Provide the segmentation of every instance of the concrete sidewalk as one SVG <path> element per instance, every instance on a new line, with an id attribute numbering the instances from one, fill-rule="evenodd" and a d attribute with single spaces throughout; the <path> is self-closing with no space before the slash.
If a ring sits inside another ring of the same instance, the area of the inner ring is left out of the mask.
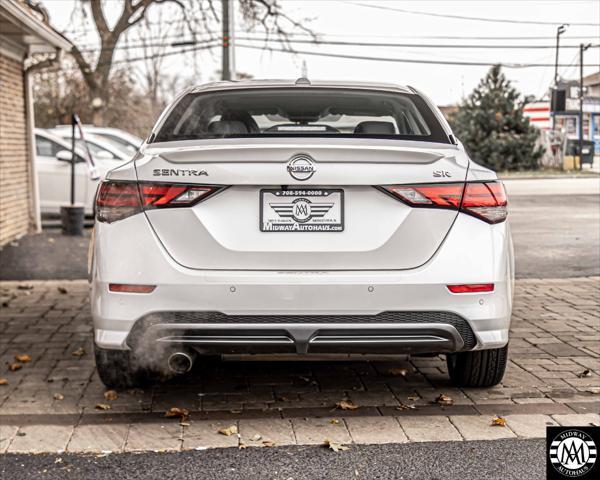
<path id="1" fill-rule="evenodd" d="M 589 278 L 546 280 L 522 280 L 517 282 L 509 367 L 502 385 L 488 389 L 456 389 L 449 384 L 443 358 L 345 358 L 305 361 L 232 358 L 203 367 L 192 376 L 144 390 L 118 391 L 116 399 L 106 399 L 94 368 L 87 288 L 85 281 L 0 282 L 0 376 L 8 383 L 0 386 L 0 452 L 100 452 L 184 450 L 197 448 L 323 444 L 326 439 L 337 445 L 544 437 L 546 425 L 600 424 L 600 278 Z M 173 407 L 189 410 L 189 418 L 165 418 L 165 412 Z M 495 415 L 505 418 L 506 426 L 491 426 Z M 335 405 L 344 399 L 359 408 L 344 409 Z M 16 362 L 15 355 L 30 355 L 31 361 Z M 15 372 L 8 369 L 11 364 L 21 365 Z"/>

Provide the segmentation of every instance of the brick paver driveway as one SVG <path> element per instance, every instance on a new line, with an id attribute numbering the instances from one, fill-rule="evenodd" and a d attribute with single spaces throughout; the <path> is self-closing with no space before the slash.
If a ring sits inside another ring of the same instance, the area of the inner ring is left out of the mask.
<path id="1" fill-rule="evenodd" d="M 600 423 L 600 278 L 552 280 L 525 280 L 517 282 L 509 367 L 502 385 L 487 389 L 455 389 L 448 382 L 443 358 L 344 358 L 320 358 L 314 361 L 247 359 L 234 358 L 202 366 L 195 375 L 149 389 L 118 392 L 117 399 L 104 399 L 105 389 L 95 374 L 86 282 L 0 282 L 0 378 L 6 379 L 0 387 L 0 452 L 166 450 L 228 446 L 265 446 L 291 444 L 320 444 L 326 439 L 342 443 L 376 443 L 439 440 L 462 440 L 544 436 L 546 424 L 596 424 Z M 190 411 L 189 419 L 165 418 L 164 412 L 174 406 Z M 491 426 L 491 420 L 496 414 L 507 419 L 507 426 Z M 336 409 L 336 403 L 346 398 L 357 409 Z M 224 435 L 217 430 L 235 426 L 240 434 Z M 29 362 L 16 362 L 15 355 L 30 355 Z M 451 400 L 436 402 L 442 393 Z M 22 367 L 11 372 L 14 362 Z"/>

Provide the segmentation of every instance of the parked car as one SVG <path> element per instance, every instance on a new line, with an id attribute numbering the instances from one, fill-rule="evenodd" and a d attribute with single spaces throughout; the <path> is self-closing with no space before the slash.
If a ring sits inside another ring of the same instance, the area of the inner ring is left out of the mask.
<path id="1" fill-rule="evenodd" d="M 110 172 L 99 188 L 91 262 L 91 305 L 95 336 L 96 364 L 101 380 L 110 387 L 127 387 L 145 383 L 155 371 L 187 372 L 202 355 L 238 353 L 385 353 L 427 355 L 446 354 L 450 378 L 459 386 L 483 387 L 499 384 L 505 371 L 513 291 L 513 252 L 504 187 L 493 171 L 472 162 L 436 106 L 414 88 L 383 84 L 312 82 L 302 79 L 296 82 L 256 81 L 212 84 L 187 90 L 163 113 L 134 161 Z"/>
<path id="2" fill-rule="evenodd" d="M 83 125 L 84 136 L 92 135 L 108 141 L 118 148 L 131 156 L 136 152 L 143 143 L 142 139 L 134 135 L 120 129 L 105 127 L 96 127 L 92 125 Z M 52 129 L 52 131 L 63 137 L 71 137 L 71 125 L 59 125 Z"/>
<path id="3" fill-rule="evenodd" d="M 59 214 L 61 206 L 66 205 L 70 202 L 71 148 L 71 142 L 53 134 L 47 130 L 35 128 L 36 152 L 36 167 L 38 179 L 40 204 L 40 211 L 44 214 Z M 93 214 L 95 195 L 99 181 L 105 176 L 108 171 L 126 162 L 128 158 L 123 152 L 116 156 L 113 149 L 107 150 L 107 146 L 100 143 L 89 143 L 91 152 L 96 164 L 96 169 L 100 179 L 95 180 L 91 179 L 89 167 L 85 159 L 86 153 L 79 144 L 76 148 L 77 160 L 75 171 L 76 180 L 75 185 L 75 198 L 76 202 L 85 206 L 85 213 L 89 215 Z"/>
<path id="4" fill-rule="evenodd" d="M 123 161 L 126 161 L 132 158 L 135 152 L 128 151 L 121 146 L 103 137 L 93 134 L 84 132 L 85 140 L 91 153 L 96 159 L 96 157 L 109 160 L 115 159 Z M 49 132 L 60 137 L 67 142 L 71 142 L 71 131 L 66 131 L 62 129 L 48 129 Z M 79 138 L 78 132 L 76 132 L 77 143 L 83 148 L 81 144 L 84 141 Z"/>

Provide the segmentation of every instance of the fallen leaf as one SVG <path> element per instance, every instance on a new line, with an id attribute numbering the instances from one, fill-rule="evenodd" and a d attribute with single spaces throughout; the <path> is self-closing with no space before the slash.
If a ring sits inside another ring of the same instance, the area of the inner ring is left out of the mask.
<path id="1" fill-rule="evenodd" d="M 55 239 L 53 237 L 49 237 L 47 241 L 49 242 L 47 243 L 55 243 Z"/>
<path id="2" fill-rule="evenodd" d="M 262 443 L 264 447 L 273 447 L 275 444 L 275 442 L 268 440 L 264 440 Z"/>
<path id="3" fill-rule="evenodd" d="M 54 399 L 57 400 L 64 400 L 64 395 L 60 393 L 55 393 L 53 396 Z"/>
<path id="4" fill-rule="evenodd" d="M 262 436 L 258 433 L 254 435 L 251 439 L 251 440 L 256 442 L 257 441 L 261 440 L 262 438 Z"/>
<path id="5" fill-rule="evenodd" d="M 219 429 L 218 432 L 219 433 L 226 436 L 230 436 L 238 433 L 238 429 L 236 425 L 231 425 L 230 427 L 224 428 Z"/>
<path id="6" fill-rule="evenodd" d="M 104 392 L 104 396 L 105 400 L 109 401 L 113 401 L 117 399 L 118 397 L 118 395 L 116 391 L 114 390 L 108 390 Z"/>
<path id="7" fill-rule="evenodd" d="M 453 399 L 449 396 L 444 394 L 440 394 L 435 400 L 434 403 L 441 405 L 451 405 L 454 403 Z"/>
<path id="8" fill-rule="evenodd" d="M 505 418 L 497 416 L 492 419 L 491 426 L 502 426 L 502 427 L 506 426 L 506 422 Z"/>
<path id="9" fill-rule="evenodd" d="M 248 448 L 248 446 L 242 442 L 240 442 L 238 446 L 238 449 L 244 449 Z"/>
<path id="10" fill-rule="evenodd" d="M 9 383 L 7 379 L 5 378 L 0 377 L 0 386 L 4 386 L 9 384 L 7 383 Z"/>
<path id="11" fill-rule="evenodd" d="M 413 402 L 418 400 L 419 398 L 419 396 L 413 395 L 409 396 L 407 398 L 408 401 L 412 401 Z"/>
<path id="12" fill-rule="evenodd" d="M 59 286 L 57 289 L 59 293 L 63 294 L 67 294 L 68 292 L 68 291 L 65 287 Z"/>
<path id="13" fill-rule="evenodd" d="M 22 284 L 17 286 L 17 289 L 22 290 L 30 290 L 34 289 L 34 286 L 29 284 Z"/>
<path id="14" fill-rule="evenodd" d="M 22 368 L 22 365 L 19 363 L 9 363 L 8 367 L 9 371 L 16 371 Z"/>
<path id="15" fill-rule="evenodd" d="M 187 421 L 189 416 L 189 412 L 188 410 L 184 408 L 173 407 L 166 411 L 164 416 L 168 418 L 179 418 L 181 423 L 182 422 L 186 422 Z"/>
<path id="16" fill-rule="evenodd" d="M 340 423 L 339 419 L 332 419 L 328 422 L 331 424 L 335 424 L 336 425 Z"/>
<path id="17" fill-rule="evenodd" d="M 78 349 L 72 352 L 72 356 L 80 357 L 85 355 L 86 353 L 85 349 L 83 347 L 79 347 Z"/>
<path id="18" fill-rule="evenodd" d="M 596 386 L 594 387 L 590 387 L 585 390 L 587 392 L 595 395 L 600 393 L 600 387 Z"/>
<path id="19" fill-rule="evenodd" d="M 20 437 L 26 436 L 26 432 L 20 431 L 15 434 Z"/>
<path id="20" fill-rule="evenodd" d="M 328 439 L 325 439 L 323 445 L 327 447 L 335 452 L 344 451 L 349 449 L 349 447 L 337 442 L 332 441 Z"/>
<path id="21" fill-rule="evenodd" d="M 31 361 L 31 356 L 27 354 L 22 354 L 18 355 L 15 355 L 15 360 L 22 363 L 27 363 Z"/>
<path id="22" fill-rule="evenodd" d="M 343 410 L 356 410 L 360 407 L 347 400 L 342 400 L 338 402 L 337 402 L 335 406 L 337 408 Z"/>
<path id="23" fill-rule="evenodd" d="M 408 369 L 404 368 L 392 368 L 387 371 L 387 375 L 390 376 L 400 376 L 406 378 L 409 372 Z"/>
<path id="24" fill-rule="evenodd" d="M 400 403 L 400 405 L 395 408 L 398 410 L 403 410 L 416 409 L 416 406 L 411 404 L 411 405 Z"/>
<path id="25" fill-rule="evenodd" d="M 95 408 L 99 410 L 106 410 L 104 411 L 111 409 L 111 407 L 109 404 L 101 403 L 100 403 L 95 405 Z"/>
<path id="26" fill-rule="evenodd" d="M 580 378 L 592 377 L 591 376 L 591 371 L 588 369 L 587 369 L 576 375 Z"/>

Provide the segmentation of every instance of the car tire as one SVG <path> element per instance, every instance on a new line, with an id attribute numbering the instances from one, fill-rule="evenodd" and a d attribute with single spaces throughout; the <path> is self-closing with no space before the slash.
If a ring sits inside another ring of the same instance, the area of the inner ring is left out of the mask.
<path id="1" fill-rule="evenodd" d="M 488 387 L 496 385 L 500 383 L 503 377 L 506 367 L 508 355 L 508 344 L 505 347 L 494 349 L 453 353 L 446 356 L 449 374 L 450 378 L 454 384 L 460 387 Z"/>
<path id="2" fill-rule="evenodd" d="M 132 352 L 128 351 L 104 349 L 94 345 L 96 365 L 99 377 L 103 384 L 109 388 L 126 389 L 146 386 L 151 380 L 151 376 L 149 371 L 137 365 Z"/>

